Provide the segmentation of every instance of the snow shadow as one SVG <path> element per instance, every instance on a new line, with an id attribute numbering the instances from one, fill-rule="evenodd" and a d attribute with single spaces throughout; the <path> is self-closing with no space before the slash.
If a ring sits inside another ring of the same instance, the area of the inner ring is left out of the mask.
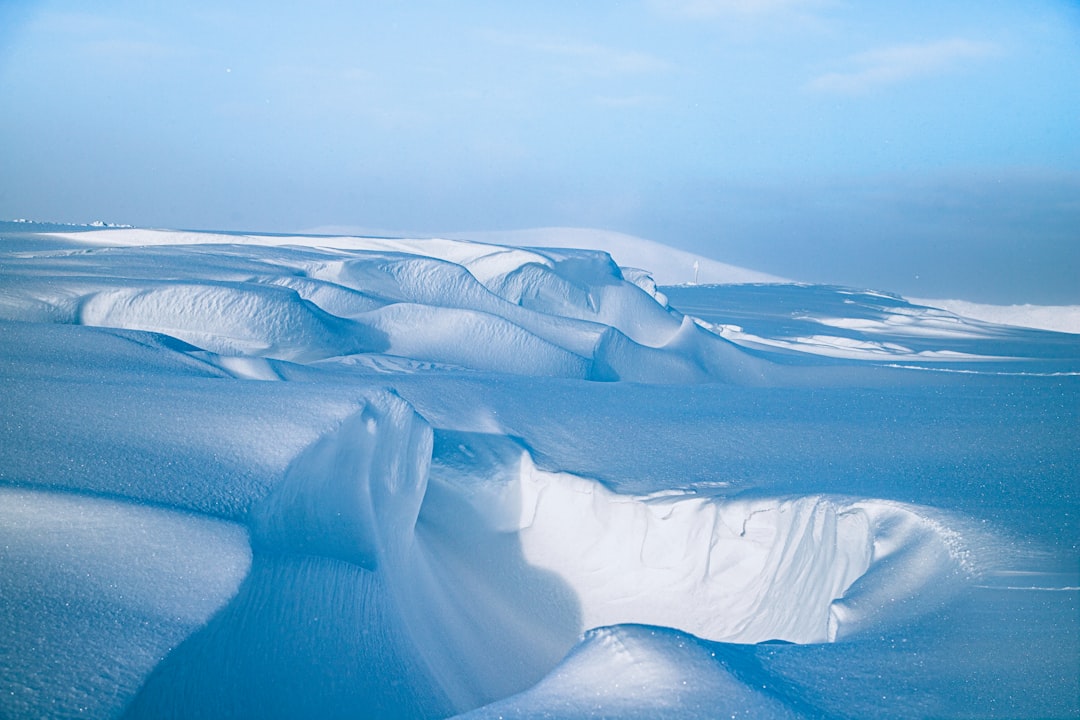
<path id="1" fill-rule="evenodd" d="M 529 566 L 516 534 L 492 528 L 459 489 L 455 490 L 437 453 L 435 478 L 430 478 L 433 433 L 429 425 L 395 394 L 383 392 L 370 397 L 363 408 L 300 452 L 274 490 L 248 514 L 253 550 L 252 568 L 235 597 L 209 623 L 178 646 L 155 669 L 126 712 L 125 718 L 354 717 L 359 714 L 389 718 L 440 717 L 471 709 L 530 687 L 555 666 L 578 639 L 582 624 L 573 591 L 552 572 Z M 461 473 L 483 473 L 487 468 L 457 464 Z"/>

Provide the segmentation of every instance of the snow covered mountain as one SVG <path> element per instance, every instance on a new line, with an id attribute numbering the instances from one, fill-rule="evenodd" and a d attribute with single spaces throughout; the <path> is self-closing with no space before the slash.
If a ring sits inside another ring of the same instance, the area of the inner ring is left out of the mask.
<path id="1" fill-rule="evenodd" d="M 562 231 L 452 239 L 292 236 L 27 226 L 0 234 L 0 717 L 264 717 L 1075 717 L 1080 710 L 1079 624 L 1080 336 L 978 321 L 881 292 L 790 283 L 620 237 Z"/>

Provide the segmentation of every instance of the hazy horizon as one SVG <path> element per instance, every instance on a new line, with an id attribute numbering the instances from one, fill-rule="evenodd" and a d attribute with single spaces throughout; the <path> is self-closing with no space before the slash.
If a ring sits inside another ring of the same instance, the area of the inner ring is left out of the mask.
<path id="1" fill-rule="evenodd" d="M 850 284 L 924 296 L 953 296 L 983 302 L 1078 303 L 1080 291 L 1080 9 L 1064 0 L 1023 3 L 876 3 L 871 6 L 809 0 L 653 0 L 534 6 L 427 1 L 401 6 L 354 6 L 327 1 L 293 7 L 198 2 L 163 8 L 122 0 L 88 8 L 71 0 L 43 0 L 0 7 L 0 84 L 7 101 L 0 119 L 0 217 L 69 222 L 105 221 L 153 227 L 280 232 L 335 225 L 411 234 L 439 234 L 559 226 L 600 228 L 635 235 L 737 265 L 807 281 Z"/>

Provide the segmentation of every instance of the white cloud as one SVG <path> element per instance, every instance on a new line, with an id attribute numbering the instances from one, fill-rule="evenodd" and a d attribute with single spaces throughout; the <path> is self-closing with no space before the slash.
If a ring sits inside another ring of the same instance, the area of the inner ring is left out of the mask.
<path id="1" fill-rule="evenodd" d="M 862 94 L 881 87 L 924 76 L 930 76 L 952 71 L 962 64 L 988 57 L 996 53 L 998 47 L 990 43 L 972 41 L 961 38 L 954 38 L 925 44 L 892 46 L 861 53 L 848 59 L 849 70 L 825 73 L 808 82 L 804 88 L 813 92 L 844 94 Z"/>

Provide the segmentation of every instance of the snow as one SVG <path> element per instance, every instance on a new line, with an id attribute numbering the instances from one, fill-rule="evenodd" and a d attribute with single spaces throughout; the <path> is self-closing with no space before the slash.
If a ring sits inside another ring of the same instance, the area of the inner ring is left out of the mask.
<path id="1" fill-rule="evenodd" d="M 465 234 L 465 238 L 513 246 L 536 247 L 568 247 L 592 249 L 608 253 L 622 266 L 646 270 L 659 283 L 665 285 L 731 283 L 780 283 L 789 281 L 781 277 L 725 263 L 638 237 L 617 232 L 578 228 L 554 227 L 523 230 L 476 232 Z"/>
<path id="2" fill-rule="evenodd" d="M 1012 325 L 878 291 L 783 282 L 615 234 L 563 229 L 452 238 L 268 235 L 26 225 L 0 243 L 0 717 L 450 717 L 1075 717 L 1080 710 L 1079 447 L 1080 342 L 1075 335 Z M 697 263 L 700 284 L 686 284 L 686 263 Z"/>
<path id="3" fill-rule="evenodd" d="M 251 553 L 242 526 L 160 508 L 78 494 L 0 485 L 0 626 L 2 630 L 0 693 L 4 717 L 84 716 L 116 717 L 152 671 L 180 641 L 206 623 L 232 597 L 251 566 Z"/>
<path id="4" fill-rule="evenodd" d="M 964 316 L 992 323 L 1080 334 L 1080 305 L 1044 306 L 1028 304 L 1014 305 L 995 305 L 958 300 L 920 300 L 912 299 L 911 302 L 943 309 Z"/>

